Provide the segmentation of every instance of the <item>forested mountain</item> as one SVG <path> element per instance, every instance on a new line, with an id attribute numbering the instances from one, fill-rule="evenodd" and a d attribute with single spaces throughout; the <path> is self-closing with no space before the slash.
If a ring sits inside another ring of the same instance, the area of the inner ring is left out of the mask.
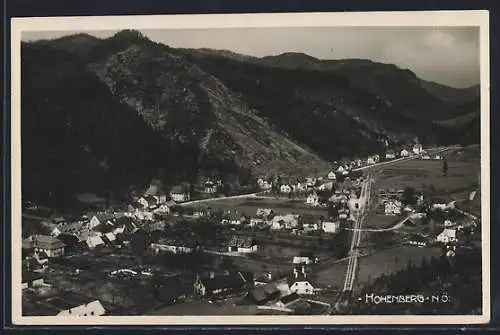
<path id="1" fill-rule="evenodd" d="M 326 168 L 329 161 L 348 156 L 362 155 L 383 150 L 382 142 L 403 143 L 417 137 L 425 144 L 456 142 L 467 123 L 454 126 L 441 121 L 459 117 L 467 107 L 461 108 L 456 101 L 451 103 L 431 92 L 414 74 L 391 65 L 379 64 L 363 60 L 321 61 L 307 55 L 290 53 L 275 57 L 256 58 L 225 51 L 176 49 L 151 41 L 136 31 L 123 31 L 107 39 L 100 39 L 83 34 L 64 37 L 60 39 L 22 43 L 22 140 L 23 194 L 28 198 L 47 201 L 63 201 L 78 192 L 116 193 L 141 187 L 157 176 L 168 186 L 183 181 L 193 181 L 201 174 L 216 174 L 246 183 L 250 175 L 292 173 L 299 175 Z M 472 132 L 469 141 L 479 141 Z"/>

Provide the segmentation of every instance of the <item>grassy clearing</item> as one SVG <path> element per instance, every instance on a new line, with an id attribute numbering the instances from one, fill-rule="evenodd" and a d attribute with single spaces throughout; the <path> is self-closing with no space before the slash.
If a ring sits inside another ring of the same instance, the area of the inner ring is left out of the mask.
<path id="1" fill-rule="evenodd" d="M 382 250 L 372 255 L 360 258 L 359 261 L 359 269 L 357 277 L 357 281 L 361 286 L 382 275 L 388 275 L 394 273 L 407 267 L 410 260 L 415 265 L 419 266 L 424 258 L 430 259 L 432 256 L 437 257 L 442 253 L 441 248 L 422 248 L 410 246 L 402 246 L 390 249 Z"/>
<path id="2" fill-rule="evenodd" d="M 372 229 L 384 229 L 389 228 L 393 226 L 403 219 L 402 217 L 398 216 L 386 215 L 382 214 L 378 214 L 374 212 L 370 212 L 367 216 L 363 224 L 363 228 Z"/>
<path id="3" fill-rule="evenodd" d="M 479 186 L 479 176 L 480 172 L 479 157 L 474 158 L 470 156 L 451 155 L 448 159 L 448 172 L 447 176 L 443 176 L 442 169 L 442 161 L 411 160 L 405 161 L 390 167 L 381 169 L 375 185 L 375 189 L 397 188 L 412 187 L 416 189 L 421 189 L 432 184 L 436 189 L 439 196 L 448 196 L 450 201 L 462 198 L 469 192 L 475 189 Z"/>
<path id="4" fill-rule="evenodd" d="M 338 262 L 334 263 L 330 266 L 319 271 L 315 275 L 315 281 L 319 286 L 324 287 L 336 287 L 341 289 L 343 286 L 348 264 L 348 260 L 343 260 Z"/>
<path id="5" fill-rule="evenodd" d="M 298 214 L 311 213 L 323 215 L 327 215 L 327 208 L 317 208 L 308 206 L 302 201 L 268 198 L 270 199 L 248 198 L 239 198 L 237 199 L 226 199 L 210 201 L 210 202 L 203 205 L 209 207 L 213 210 L 226 210 L 237 211 L 249 215 L 254 215 L 259 208 L 269 208 L 278 214 L 284 214 L 293 213 Z"/>

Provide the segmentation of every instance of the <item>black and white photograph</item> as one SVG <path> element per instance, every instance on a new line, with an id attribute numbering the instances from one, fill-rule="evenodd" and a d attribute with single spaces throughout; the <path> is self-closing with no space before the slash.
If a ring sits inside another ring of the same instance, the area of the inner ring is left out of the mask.
<path id="1" fill-rule="evenodd" d="M 468 324 L 489 322 L 489 33 L 487 11 L 460 11 L 456 12 L 331 13 L 22 18 L 12 19 L 12 273 L 13 317 L 17 324 L 359 324 L 387 323 Z"/>

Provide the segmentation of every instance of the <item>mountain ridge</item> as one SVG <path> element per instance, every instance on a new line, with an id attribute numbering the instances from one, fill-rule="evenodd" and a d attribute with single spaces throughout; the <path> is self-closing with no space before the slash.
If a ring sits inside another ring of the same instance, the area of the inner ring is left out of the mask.
<path id="1" fill-rule="evenodd" d="M 195 180 L 201 175 L 216 174 L 239 183 L 248 183 L 249 176 L 282 174 L 303 175 L 328 168 L 328 162 L 344 157 L 364 155 L 382 151 L 385 142 L 394 145 L 411 141 L 417 136 L 424 143 L 442 143 L 459 138 L 454 126 L 444 126 L 428 116 L 422 118 L 400 110 L 396 100 L 375 94 L 372 88 L 361 85 L 343 72 L 310 70 L 310 65 L 294 67 L 268 65 L 270 57 L 264 61 L 230 52 L 222 53 L 208 49 L 176 49 L 150 40 L 138 31 L 121 31 L 106 39 L 89 38 L 81 34 L 74 37 L 73 46 L 71 36 L 49 42 L 22 42 L 23 74 L 22 89 L 24 134 L 31 134 L 22 140 L 29 147 L 23 155 L 23 176 L 27 181 L 24 187 L 27 196 L 48 198 L 36 191 L 42 189 L 63 198 L 76 191 L 95 191 L 118 190 L 128 187 L 139 188 L 153 178 L 159 177 L 166 185 Z M 69 164 L 63 159 L 50 159 L 58 149 L 80 165 Z M 51 142 L 33 140 L 44 137 L 56 127 L 61 145 L 49 136 Z M 399 71 L 401 80 L 412 82 L 420 79 Z M 353 67 L 379 66 L 359 59 Z M 381 88 L 393 81 L 375 76 Z M 458 107 L 449 105 L 451 116 L 458 117 Z M 299 57 L 308 63 L 313 57 L 304 54 Z M 286 53 L 285 58 L 297 58 L 294 53 Z M 128 138 L 122 146 L 120 138 Z M 73 102 L 79 105 L 71 108 Z"/>

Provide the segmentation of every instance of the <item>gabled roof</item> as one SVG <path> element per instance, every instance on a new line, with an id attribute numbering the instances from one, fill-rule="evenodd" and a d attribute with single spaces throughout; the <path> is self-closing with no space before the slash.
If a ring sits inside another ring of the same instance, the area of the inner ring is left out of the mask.
<path id="1" fill-rule="evenodd" d="M 262 285 L 258 286 L 253 290 L 250 293 L 253 299 L 257 302 L 265 302 L 265 301 L 273 298 L 277 298 L 279 296 L 280 292 L 278 288 L 275 283 L 269 283 Z"/>
<path id="2" fill-rule="evenodd" d="M 201 279 L 201 281 L 208 291 L 213 291 L 219 289 L 236 289 L 241 288 L 248 284 L 249 282 L 253 282 L 253 274 L 246 272 L 237 272 L 235 273 L 231 273 L 227 275 L 222 275 L 211 278 L 207 278 Z"/>
<path id="3" fill-rule="evenodd" d="M 101 223 L 93 228 L 94 231 L 99 232 L 103 234 L 108 233 L 113 231 L 115 227 L 113 225 L 109 225 L 103 224 Z"/>
<path id="4" fill-rule="evenodd" d="M 287 304 L 297 300 L 300 299 L 300 296 L 295 292 L 288 295 L 284 296 L 279 300 L 284 304 Z"/>
<path id="5" fill-rule="evenodd" d="M 43 249 L 52 250 L 62 248 L 66 245 L 63 242 L 58 239 L 51 236 L 43 235 L 35 235 L 29 237 L 23 241 L 23 248 L 39 248 Z"/>
<path id="6" fill-rule="evenodd" d="M 253 238 L 248 236 L 231 236 L 231 237 L 228 243 L 228 246 L 231 247 L 248 248 L 255 244 Z"/>
<path id="7" fill-rule="evenodd" d="M 187 189 L 185 187 L 181 186 L 176 186 L 172 188 L 170 193 L 178 194 L 182 194 L 187 193 Z"/>

